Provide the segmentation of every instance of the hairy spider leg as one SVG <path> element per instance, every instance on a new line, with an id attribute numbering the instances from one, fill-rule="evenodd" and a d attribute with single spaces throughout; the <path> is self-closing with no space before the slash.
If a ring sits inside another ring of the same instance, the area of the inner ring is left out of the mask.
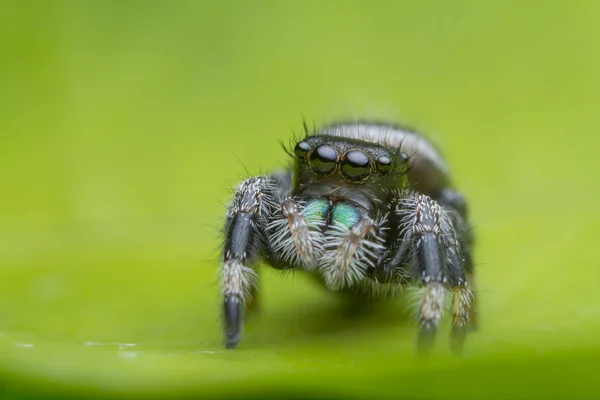
<path id="1" fill-rule="evenodd" d="M 400 240 L 396 254 L 392 258 L 393 263 L 402 260 L 401 264 L 408 264 L 412 273 L 424 286 L 422 298 L 418 316 L 419 334 L 417 343 L 419 350 L 428 350 L 432 345 L 437 327 L 444 312 L 444 303 L 446 292 L 445 284 L 447 280 L 446 273 L 446 256 L 441 241 L 443 211 L 439 205 L 428 196 L 404 192 L 398 201 L 398 207 L 395 212 L 400 218 Z"/>
<path id="2" fill-rule="evenodd" d="M 297 267 L 309 270 L 316 268 L 323 242 L 321 228 L 326 210 L 322 204 L 316 203 L 306 208 L 304 202 L 297 202 L 290 198 L 280 199 L 288 192 L 289 183 L 279 177 L 256 176 L 245 180 L 238 186 L 228 212 L 225 225 L 225 239 L 222 270 L 223 310 L 223 320 L 226 348 L 235 348 L 240 339 L 243 326 L 244 313 L 256 296 L 258 288 L 257 274 L 252 265 L 260 257 L 275 269 L 287 269 Z"/>
<path id="3" fill-rule="evenodd" d="M 236 190 L 233 201 L 228 211 L 225 226 L 225 239 L 222 270 L 223 310 L 223 320 L 225 335 L 225 344 L 227 348 L 234 348 L 239 341 L 241 335 L 244 307 L 257 286 L 257 274 L 251 267 L 251 263 L 260 250 L 261 242 L 261 227 L 266 221 L 274 202 L 269 181 L 267 177 L 253 177 L 242 182 Z"/>
<path id="4" fill-rule="evenodd" d="M 443 236 L 443 242 L 446 249 L 449 277 L 452 288 L 452 324 L 451 345 L 454 352 L 458 354 L 462 351 L 467 330 L 475 328 L 476 320 L 476 300 L 475 293 L 472 288 L 474 284 L 473 269 L 470 252 L 470 247 L 472 243 L 472 237 L 466 226 L 465 222 L 467 211 L 463 196 L 451 189 L 445 189 L 440 196 L 439 202 L 446 211 L 452 226 L 442 226 Z"/>
<path id="5" fill-rule="evenodd" d="M 444 311 L 444 303 L 446 292 L 444 284 L 447 280 L 446 276 L 446 258 L 440 241 L 441 227 L 441 208 L 434 200 L 425 195 L 418 195 L 414 204 L 414 210 L 410 227 L 410 235 L 416 243 L 415 248 L 416 255 L 415 262 L 421 281 L 425 286 L 418 319 L 419 328 L 418 348 L 425 351 L 432 345 L 436 330 Z"/>

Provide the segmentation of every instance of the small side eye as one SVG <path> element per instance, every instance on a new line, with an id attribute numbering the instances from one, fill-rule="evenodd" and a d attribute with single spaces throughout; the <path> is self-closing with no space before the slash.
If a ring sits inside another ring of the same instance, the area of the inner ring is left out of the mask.
<path id="1" fill-rule="evenodd" d="M 377 160 L 377 166 L 376 164 L 377 171 L 381 174 L 389 174 L 392 169 L 392 160 L 390 157 L 383 155 L 385 156 L 380 156 Z"/>
<path id="2" fill-rule="evenodd" d="M 321 145 L 311 152 L 309 158 L 309 162 L 312 170 L 317 174 L 322 175 L 326 175 L 330 174 L 335 170 L 337 163 L 338 156 L 336 151 L 331 147 L 327 145 Z"/>
<path id="3" fill-rule="evenodd" d="M 370 175 L 370 160 L 367 154 L 358 150 L 353 150 L 348 152 L 343 156 L 340 169 L 342 174 L 347 180 L 354 181 L 359 181 Z"/>
<path id="4" fill-rule="evenodd" d="M 305 159 L 306 156 L 310 149 L 310 147 L 308 143 L 304 141 L 301 141 L 296 144 L 294 151 L 295 156 L 299 159 Z"/>

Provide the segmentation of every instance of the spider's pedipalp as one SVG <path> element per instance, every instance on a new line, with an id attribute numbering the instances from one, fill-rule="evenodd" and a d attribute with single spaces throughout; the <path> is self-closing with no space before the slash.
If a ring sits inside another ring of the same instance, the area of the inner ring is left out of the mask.
<path id="1" fill-rule="evenodd" d="M 351 286 L 363 280 L 369 267 L 374 268 L 374 263 L 384 248 L 382 238 L 377 233 L 377 224 L 370 218 L 362 215 L 352 226 L 348 227 L 343 224 L 335 223 L 325 233 L 326 240 L 325 247 L 326 251 L 320 263 L 320 270 L 326 285 L 333 290 L 337 290 Z"/>
<path id="2" fill-rule="evenodd" d="M 288 197 L 281 204 L 281 210 L 268 226 L 270 245 L 273 252 L 287 264 L 291 266 L 298 266 L 310 272 L 316 268 L 323 249 L 323 234 L 321 230 L 324 223 L 324 214 L 326 210 L 322 210 L 320 214 L 313 209 L 320 207 L 314 203 L 298 202 Z"/>
<path id="3" fill-rule="evenodd" d="M 324 234 L 325 239 L 323 256 L 320 260 L 319 270 L 326 286 L 333 290 L 340 290 L 344 288 L 355 287 L 366 279 L 367 273 L 371 273 L 385 249 L 386 228 L 388 213 L 379 213 L 373 219 L 356 203 L 348 202 L 336 202 L 327 214 L 328 224 Z M 360 285 L 363 291 L 370 292 L 381 292 L 375 289 L 381 285 L 374 281 L 373 285 L 367 284 Z"/>

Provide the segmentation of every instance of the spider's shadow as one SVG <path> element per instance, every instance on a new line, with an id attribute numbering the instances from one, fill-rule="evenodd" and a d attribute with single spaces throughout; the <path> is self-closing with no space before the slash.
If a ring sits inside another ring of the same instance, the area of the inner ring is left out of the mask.
<path id="1" fill-rule="evenodd" d="M 329 301 L 317 303 L 288 305 L 289 307 L 281 307 L 271 310 L 267 309 L 250 316 L 248 322 L 247 339 L 255 344 L 268 346 L 273 343 L 282 341 L 287 342 L 300 341 L 318 336 L 339 335 L 349 331 L 354 335 L 388 327 L 397 327 L 399 331 L 405 327 L 414 323 L 414 319 L 409 307 L 411 303 L 407 297 L 401 295 L 391 299 L 378 299 L 370 300 L 340 296 Z"/>

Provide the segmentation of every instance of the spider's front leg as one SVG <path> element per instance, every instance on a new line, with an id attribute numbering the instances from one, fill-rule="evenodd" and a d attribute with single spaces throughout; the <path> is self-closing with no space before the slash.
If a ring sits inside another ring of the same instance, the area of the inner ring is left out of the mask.
<path id="1" fill-rule="evenodd" d="M 414 265 L 421 281 L 425 286 L 420 308 L 418 320 L 419 324 L 419 331 L 418 346 L 420 350 L 426 350 L 432 345 L 436 329 L 443 315 L 446 290 L 444 286 L 447 281 L 446 266 L 446 258 L 441 245 L 441 208 L 436 202 L 427 196 L 421 194 L 415 200 L 410 230 L 414 247 Z"/>
<path id="2" fill-rule="evenodd" d="M 329 204 L 324 201 L 314 201 L 309 204 L 297 202 L 288 196 L 292 179 L 285 173 L 276 173 L 270 177 L 262 176 L 250 178 L 240 184 L 234 195 L 234 199 L 229 209 L 225 225 L 225 242 L 223 255 L 222 280 L 224 307 L 223 319 L 226 347 L 234 348 L 240 340 L 245 309 L 257 291 L 257 275 L 251 265 L 259 257 L 273 268 L 279 269 L 300 268 L 311 270 L 315 268 L 322 248 L 323 236 L 321 228 Z"/>
<path id="3" fill-rule="evenodd" d="M 432 345 L 436 330 L 443 314 L 447 287 L 453 288 L 453 344 L 455 350 L 460 350 L 464 336 L 465 328 L 469 323 L 474 311 L 472 302 L 473 296 L 468 285 L 467 275 L 471 270 L 469 248 L 470 241 L 463 217 L 460 212 L 452 207 L 444 207 L 428 196 L 411 193 L 401 195 L 395 213 L 400 218 L 399 241 L 395 252 L 388 263 L 382 267 L 382 273 L 387 274 L 396 269 L 401 269 L 403 265 L 409 265 L 413 275 L 424 287 L 418 318 L 419 326 L 418 350 L 428 350 Z"/>
<path id="4" fill-rule="evenodd" d="M 223 255 L 222 275 L 223 305 L 223 319 L 226 348 L 234 348 L 239 341 L 241 334 L 244 308 L 257 287 L 257 274 L 251 267 L 251 263 L 261 251 L 266 242 L 265 233 L 268 220 L 275 206 L 275 190 L 269 178 L 262 176 L 247 179 L 241 183 L 235 193 L 234 198 L 228 211 L 225 226 L 225 239 Z"/>
<path id="5" fill-rule="evenodd" d="M 452 347 L 455 352 L 461 353 L 467 331 L 475 329 L 477 324 L 476 317 L 477 306 L 476 301 L 476 294 L 474 290 L 475 279 L 471 253 L 471 247 L 473 240 L 473 236 L 467 224 L 467 207 L 463 196 L 451 189 L 444 189 L 440 195 L 439 203 L 445 211 L 442 227 L 442 242 L 446 250 L 448 273 L 450 282 L 452 286 Z"/>

